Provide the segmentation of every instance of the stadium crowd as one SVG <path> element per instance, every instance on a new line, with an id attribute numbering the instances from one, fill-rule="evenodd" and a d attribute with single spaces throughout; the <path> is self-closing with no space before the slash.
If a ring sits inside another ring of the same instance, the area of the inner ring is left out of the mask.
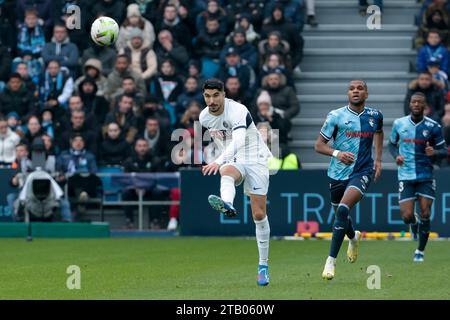
<path id="1" fill-rule="evenodd" d="M 282 158 L 290 154 L 287 145 L 292 118 L 299 113 L 300 107 L 294 87 L 293 75 L 302 59 L 303 41 L 301 34 L 305 23 L 315 27 L 314 0 L 247 0 L 243 1 L 221 0 L 142 0 L 138 1 L 112 0 L 87 1 L 49 0 L 6 0 L 0 2 L 0 165 L 21 171 L 24 158 L 29 160 L 36 138 L 42 138 L 47 156 L 55 159 L 52 170 L 62 185 L 67 175 L 86 172 L 93 173 L 113 167 L 126 172 L 165 172 L 178 170 L 180 166 L 171 161 L 171 149 L 170 135 L 176 128 L 185 128 L 189 134 L 193 135 L 193 125 L 204 105 L 201 89 L 204 79 L 216 77 L 225 82 L 227 96 L 248 106 L 256 124 L 279 130 Z M 99 16 L 108 16 L 116 20 L 120 26 L 119 36 L 113 47 L 100 47 L 90 40 L 90 24 Z M 174 205 L 170 210 L 169 229 L 174 230 L 177 224 L 178 208 Z M 132 211 L 126 210 L 126 225 L 132 228 L 134 221 Z M 66 206 L 64 216 L 72 222 L 74 209 Z M 168 196 L 173 200 L 179 200 L 179 190 L 174 189 Z M 126 200 L 136 199 L 136 192 L 129 192 L 124 195 Z M 175 155 L 184 160 L 193 159 L 194 155 L 186 154 Z M 10 183 L 17 188 L 20 184 L 15 174 Z M 71 10 L 70 5 L 80 6 L 80 15 Z M 12 207 L 14 195 L 8 198 Z"/>

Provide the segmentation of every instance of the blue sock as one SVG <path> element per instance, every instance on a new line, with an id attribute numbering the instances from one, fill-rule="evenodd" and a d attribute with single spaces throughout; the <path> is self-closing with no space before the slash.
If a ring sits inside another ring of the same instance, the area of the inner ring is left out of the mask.
<path id="1" fill-rule="evenodd" d="M 349 209 L 345 204 L 340 204 L 337 210 L 335 215 L 335 219 L 333 225 L 333 234 L 331 243 L 330 252 L 329 256 L 336 258 L 340 249 L 346 233 L 348 224 Z"/>
<path id="2" fill-rule="evenodd" d="M 348 215 L 348 220 L 346 234 L 349 239 L 353 239 L 355 236 L 355 230 L 353 226 L 351 217 L 349 216 Z"/>

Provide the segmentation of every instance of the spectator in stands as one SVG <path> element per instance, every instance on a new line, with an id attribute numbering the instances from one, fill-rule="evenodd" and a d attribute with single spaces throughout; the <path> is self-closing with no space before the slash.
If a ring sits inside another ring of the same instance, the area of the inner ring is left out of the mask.
<path id="1" fill-rule="evenodd" d="M 74 82 L 68 71 L 65 67 L 61 68 L 59 62 L 55 60 L 49 62 L 46 72 L 41 77 L 39 85 L 39 90 L 40 104 L 41 108 L 51 107 L 55 109 L 54 115 L 57 119 L 62 115 L 67 104 L 67 102 L 73 91 Z"/>
<path id="2" fill-rule="evenodd" d="M 225 89 L 226 97 L 234 100 L 246 106 L 250 106 L 250 94 L 242 89 L 239 78 L 236 76 L 231 76 L 226 79 L 225 84 Z"/>
<path id="3" fill-rule="evenodd" d="M 120 26 L 124 22 L 126 9 L 126 4 L 121 0 L 100 0 L 96 1 L 91 10 L 92 15 L 90 19 L 92 23 L 97 17 L 101 16 L 105 16 L 113 18 Z"/>
<path id="4" fill-rule="evenodd" d="M 176 41 L 178 43 L 187 49 L 186 50 L 190 51 L 191 47 L 192 35 L 188 27 L 180 19 L 178 15 L 176 5 L 170 4 L 166 4 L 163 10 L 163 17 L 157 28 L 158 32 L 162 30 L 168 30 Z"/>
<path id="5" fill-rule="evenodd" d="M 124 47 L 120 49 L 119 53 L 124 54 L 128 56 L 131 63 L 131 69 L 145 80 L 149 79 L 151 77 L 157 73 L 157 58 L 155 53 L 150 46 L 144 46 L 144 35 L 140 28 L 133 28 L 128 32 L 129 40 Z"/>
<path id="6" fill-rule="evenodd" d="M 233 47 L 229 47 L 225 57 L 225 64 L 220 67 L 218 74 L 218 78 L 224 81 L 231 76 L 237 76 L 239 79 L 241 84 L 242 90 L 247 91 L 252 91 L 256 83 L 256 78 L 255 73 L 249 65 L 242 63 L 238 51 Z"/>
<path id="7" fill-rule="evenodd" d="M 97 94 L 97 85 L 95 80 L 87 76 L 78 86 L 78 90 L 80 98 L 81 99 L 83 108 L 88 114 L 91 113 L 94 115 L 96 120 L 99 125 L 103 125 L 106 115 L 110 110 L 109 103 L 104 97 Z"/>
<path id="8" fill-rule="evenodd" d="M 60 149 L 63 150 L 69 149 L 70 145 L 69 144 L 70 138 L 75 135 L 79 135 L 83 137 L 83 144 L 91 153 L 96 154 L 98 149 L 97 147 L 98 133 L 99 129 L 97 126 L 89 127 L 86 122 L 86 114 L 84 110 L 75 110 L 71 112 L 70 119 L 70 127 L 65 129 L 60 138 L 59 145 Z"/>
<path id="9" fill-rule="evenodd" d="M 200 103 L 196 100 L 192 100 L 188 105 L 184 113 L 181 117 L 180 122 L 178 127 L 183 128 L 192 128 L 194 127 L 194 123 L 195 121 L 199 121 L 199 116 L 202 109 L 202 107 Z"/>
<path id="10" fill-rule="evenodd" d="M 441 39 L 438 32 L 431 30 L 428 34 L 427 39 L 427 43 L 419 50 L 416 61 L 416 71 L 419 72 L 427 71 L 427 62 L 432 58 L 438 59 L 440 62 L 440 70 L 441 70 L 447 73 L 448 71 L 448 66 L 449 56 L 447 48 L 441 44 Z"/>
<path id="11" fill-rule="evenodd" d="M 26 118 L 37 112 L 36 103 L 37 102 L 32 92 L 28 91 L 23 81 L 21 76 L 17 73 L 13 73 L 10 77 L 6 87 L 0 95 L 0 112 L 5 116 L 9 113 L 14 111 L 18 114 L 21 119 Z"/>
<path id="12" fill-rule="evenodd" d="M 269 55 L 274 54 L 278 54 L 282 59 L 281 63 L 285 65 L 291 72 L 292 68 L 292 64 L 291 57 L 289 52 L 290 48 L 289 43 L 285 40 L 282 39 L 281 34 L 277 31 L 273 31 L 269 33 L 269 34 L 267 39 L 259 42 L 258 47 L 259 52 L 260 56 L 261 65 L 266 62 Z"/>
<path id="13" fill-rule="evenodd" d="M 11 130 L 17 134 L 22 138 L 24 134 L 20 125 L 21 121 L 20 116 L 14 110 L 6 115 L 6 119 L 9 127 Z"/>
<path id="14" fill-rule="evenodd" d="M 83 75 L 78 78 L 75 82 L 74 89 L 75 93 L 79 93 L 79 87 L 80 83 L 88 77 L 94 79 L 96 84 L 97 89 L 96 91 L 96 95 L 103 96 L 106 85 L 107 79 L 102 73 L 102 65 L 101 61 L 95 58 L 90 58 L 84 63 L 83 68 Z"/>
<path id="15" fill-rule="evenodd" d="M 267 56 L 265 61 L 260 70 L 259 74 L 261 79 L 265 77 L 267 75 L 274 72 L 280 72 L 285 76 L 287 81 L 287 85 L 294 87 L 294 81 L 291 74 L 284 64 L 282 57 L 278 54 L 276 53 L 272 53 Z"/>
<path id="16" fill-rule="evenodd" d="M 31 146 L 33 142 L 34 138 L 42 136 L 43 133 L 44 135 L 44 131 L 43 131 L 38 117 L 34 115 L 33 115 L 28 118 L 27 125 L 25 129 L 25 133 L 21 141 L 27 145 L 29 150 L 31 149 Z"/>
<path id="17" fill-rule="evenodd" d="M 288 134 L 291 128 L 291 124 L 290 121 L 282 117 L 278 110 L 276 110 L 272 104 L 271 97 L 267 91 L 262 90 L 256 100 L 257 107 L 255 112 L 253 114 L 253 118 L 255 125 L 257 125 L 262 122 L 268 122 L 272 129 L 276 129 L 279 130 L 279 140 L 280 144 L 287 144 L 288 140 Z"/>
<path id="18" fill-rule="evenodd" d="M 145 128 L 146 124 L 146 120 L 149 118 L 156 118 L 162 130 L 166 132 L 170 132 L 170 116 L 167 110 L 163 108 L 158 99 L 151 96 L 145 97 L 144 105 L 141 116 L 138 119 L 138 131 L 143 132 Z"/>
<path id="19" fill-rule="evenodd" d="M 101 71 L 103 76 L 107 77 L 112 71 L 114 67 L 116 60 L 117 54 L 115 50 L 110 47 L 106 46 L 100 46 L 96 45 L 93 41 L 90 41 L 90 47 L 84 50 L 81 60 L 81 64 L 84 65 L 88 60 L 93 58 L 101 61 L 101 67 L 102 65 Z"/>
<path id="20" fill-rule="evenodd" d="M 305 10 L 305 5 L 303 0 L 279 0 L 277 1 L 272 1 L 268 3 L 265 7 L 265 14 L 266 20 L 274 17 L 273 14 L 274 10 L 281 10 L 282 15 L 285 20 L 294 26 L 297 32 L 302 32 L 304 24 Z"/>
<path id="21" fill-rule="evenodd" d="M 125 161 L 124 166 L 124 172 L 158 172 L 162 170 L 160 159 L 154 155 L 149 147 L 149 144 L 147 140 L 143 138 L 138 138 L 134 145 L 134 151 L 131 156 Z M 126 220 L 126 225 L 129 229 L 134 227 L 134 221 L 133 208 L 130 206 L 125 206 L 124 208 Z M 122 196 L 123 200 L 128 201 L 136 200 L 137 198 L 136 190 L 132 189 L 123 191 Z M 149 199 L 152 195 L 151 191 L 147 191 L 144 195 L 144 198 Z"/>
<path id="22" fill-rule="evenodd" d="M 143 94 L 146 92 L 145 88 L 145 84 L 142 78 L 135 72 L 130 68 L 130 60 L 128 56 L 124 54 L 120 54 L 122 55 L 118 55 L 115 63 L 115 67 L 111 74 L 108 76 L 105 91 L 105 98 L 110 101 L 114 96 L 119 88 L 121 87 L 123 79 L 130 76 L 134 79 L 137 85 L 138 90 Z"/>
<path id="23" fill-rule="evenodd" d="M 25 14 L 28 10 L 33 9 L 37 10 L 39 23 L 44 29 L 45 34 L 49 33 L 54 24 L 54 4 L 52 0 L 18 0 L 16 8 L 16 20 L 17 18 L 16 25 L 18 25 L 25 20 Z"/>
<path id="24" fill-rule="evenodd" d="M 128 5 L 127 10 L 127 17 L 121 27 L 118 38 L 115 44 L 118 51 L 120 51 L 126 47 L 128 42 L 131 38 L 130 34 L 133 29 L 137 28 L 142 31 L 142 41 L 143 39 L 142 48 L 148 48 L 146 47 L 152 48 L 155 40 L 155 32 L 152 23 L 142 16 L 138 4 L 133 3 Z"/>
<path id="25" fill-rule="evenodd" d="M 228 0 L 225 8 L 227 13 L 228 23 L 229 26 L 234 26 L 237 20 L 246 15 L 250 18 L 256 30 L 260 30 L 261 26 L 264 16 L 264 9 L 266 1 L 264 0 L 253 0 L 249 1 L 233 0 Z M 249 41 L 251 39 L 247 38 Z"/>
<path id="26" fill-rule="evenodd" d="M 46 43 L 44 31 L 42 27 L 39 23 L 39 18 L 37 9 L 33 8 L 25 10 L 25 17 L 24 22 L 20 24 L 18 28 L 17 51 L 18 55 L 22 55 L 26 52 L 31 54 L 34 58 L 39 58 Z"/>
<path id="27" fill-rule="evenodd" d="M 74 95 L 69 98 L 69 108 L 64 116 L 61 121 L 61 130 L 64 131 L 70 130 L 72 126 L 71 121 L 72 113 L 76 111 L 84 111 L 84 126 L 87 128 L 98 128 L 98 121 L 95 115 L 91 110 L 87 110 L 85 107 L 81 97 L 78 95 Z"/>
<path id="28" fill-rule="evenodd" d="M 145 97 L 142 93 L 138 91 L 136 86 L 135 79 L 130 76 L 128 76 L 123 79 L 121 88 L 117 91 L 117 93 L 114 97 L 111 105 L 114 106 L 121 95 L 125 94 L 129 96 L 133 97 L 133 105 L 132 109 L 135 115 L 139 115 L 141 113 Z"/>
<path id="29" fill-rule="evenodd" d="M 59 154 L 52 138 L 47 134 L 43 134 L 41 137 L 43 141 L 46 152 L 47 155 L 51 155 L 56 156 L 56 154 Z"/>
<path id="30" fill-rule="evenodd" d="M 163 30 L 158 33 L 158 41 L 155 46 L 155 51 L 157 56 L 158 64 L 159 68 L 164 60 L 170 59 L 174 62 L 179 72 L 183 72 L 185 70 L 185 66 L 189 59 L 188 50 L 187 52 L 186 48 L 173 39 L 171 32 L 167 30 Z"/>
<path id="31" fill-rule="evenodd" d="M 55 20 L 62 22 L 66 26 L 70 42 L 74 43 L 77 47 L 80 53 L 84 51 L 89 45 L 89 41 L 86 41 L 86 34 L 89 34 L 89 28 L 90 24 L 87 18 L 89 15 L 89 6 L 92 6 L 87 1 L 83 0 L 64 0 L 62 1 L 56 1 L 54 10 L 55 16 Z M 80 10 L 79 16 L 80 14 L 81 19 L 75 14 L 73 14 L 73 10 L 72 6 L 77 6 Z"/>
<path id="32" fill-rule="evenodd" d="M 423 14 L 420 18 L 421 25 L 419 27 L 415 41 L 415 48 L 420 48 L 424 45 L 426 36 L 430 30 L 434 30 L 439 33 L 441 39 L 444 46 L 450 46 L 449 39 L 449 17 L 445 1 L 435 1 L 434 3 L 430 4 Z"/>
<path id="33" fill-rule="evenodd" d="M 39 94 L 38 87 L 41 76 L 45 69 L 44 64 L 41 58 L 33 58 L 31 52 L 24 52 L 21 57 L 17 57 L 12 60 L 12 69 L 19 73 L 17 69 L 20 64 L 25 64 L 29 77 L 33 83 L 37 87 L 32 89 L 36 98 Z M 1 59 L 2 50 L 0 45 L 0 61 L 5 59 Z M 4 80 L 1 74 L 1 66 L 0 69 L 0 80 Z M 3 62 L 10 66 L 11 62 L 9 59 L 9 62 Z M 10 72 L 8 67 L 7 75 L 9 76 Z"/>
<path id="34" fill-rule="evenodd" d="M 300 107 L 298 99 L 295 90 L 291 87 L 286 85 L 286 78 L 279 72 L 273 72 L 265 77 L 262 81 L 262 86 L 264 90 L 267 90 L 271 98 L 272 104 L 277 112 L 281 114 L 283 118 L 289 120 L 296 116 L 300 112 Z M 259 96 L 259 93 L 255 96 Z"/>
<path id="35" fill-rule="evenodd" d="M 53 109 L 49 108 L 47 109 L 43 109 L 41 112 L 40 116 L 40 120 L 43 132 L 47 135 L 53 139 L 54 139 L 56 135 L 59 135 L 58 128 L 59 130 L 59 123 L 55 122 L 53 118 Z"/>
<path id="36" fill-rule="evenodd" d="M 292 54 L 291 58 L 292 69 L 294 69 L 298 66 L 302 59 L 303 55 L 303 39 L 301 35 L 298 31 L 298 27 L 286 20 L 283 12 L 283 6 L 279 4 L 276 4 L 271 11 L 271 15 L 269 19 L 265 22 L 262 28 L 262 39 L 267 38 L 269 34 L 273 31 L 277 31 L 281 34 L 282 39 L 287 41 L 290 47 L 290 51 Z"/>
<path id="37" fill-rule="evenodd" d="M 155 118 L 149 117 L 146 121 L 146 126 L 144 131 L 141 135 L 149 144 L 149 148 L 151 152 L 158 160 L 162 167 L 163 168 L 167 167 L 167 166 L 170 161 L 171 148 L 170 145 L 170 137 L 167 132 L 161 129 L 159 121 Z"/>
<path id="38" fill-rule="evenodd" d="M 77 173 L 97 173 L 97 168 L 95 154 L 92 153 L 85 148 L 85 140 L 81 134 L 74 134 L 70 140 L 70 149 L 62 151 L 57 160 L 57 171 L 63 174 L 69 175 Z"/>
<path id="39" fill-rule="evenodd" d="M 6 199 L 8 204 L 7 209 L 11 214 L 13 221 L 17 220 L 14 208 L 14 204 L 19 194 L 19 188 L 23 183 L 22 167 L 23 161 L 27 161 L 29 154 L 28 150 L 29 150 L 27 145 L 23 143 L 18 143 L 15 148 L 15 159 L 11 166 L 11 169 L 15 169 L 15 173 L 12 176 L 9 182 L 10 186 L 16 190 L 14 192 L 7 194 Z"/>
<path id="40" fill-rule="evenodd" d="M 133 97 L 125 94 L 118 99 L 117 104 L 113 111 L 107 114 L 102 132 L 106 132 L 108 124 L 113 122 L 118 123 L 121 129 L 121 134 L 129 144 L 134 141 L 137 131 L 137 119 L 132 110 L 134 101 Z"/>
<path id="41" fill-rule="evenodd" d="M 433 57 L 428 61 L 427 66 L 428 70 L 432 75 L 433 79 L 436 80 L 435 83 L 442 91 L 445 99 L 447 97 L 448 85 L 448 78 L 447 73 L 439 69 L 440 67 L 440 61 L 438 60 Z"/>
<path id="42" fill-rule="evenodd" d="M 231 47 L 239 54 L 242 64 L 247 64 L 255 70 L 258 65 L 258 53 L 255 47 L 246 40 L 246 33 L 244 29 L 240 28 L 234 30 L 231 37 L 232 41 L 227 45 L 223 49 L 221 53 L 221 63 L 225 63 L 225 57 Z"/>
<path id="43" fill-rule="evenodd" d="M 408 90 L 405 98 L 404 105 L 404 112 L 407 116 L 410 112 L 409 105 L 411 97 L 414 93 L 418 92 L 422 92 L 426 97 L 427 102 L 427 106 L 424 114 L 439 122 L 444 112 L 444 106 L 445 100 L 442 91 L 438 86 L 433 79 L 431 74 L 427 71 L 420 73 L 417 79 L 411 81 L 408 86 Z"/>
<path id="44" fill-rule="evenodd" d="M 208 78 L 214 75 L 217 71 L 220 65 L 220 53 L 225 43 L 225 35 L 219 29 L 219 20 L 215 17 L 209 17 L 206 21 L 206 29 L 200 32 L 198 36 L 194 40 L 194 48 L 197 54 L 197 55 L 201 57 L 202 65 L 202 69 Z"/>
<path id="45" fill-rule="evenodd" d="M 198 79 L 199 88 L 200 87 L 202 87 L 204 82 L 206 79 L 202 72 L 202 68 L 201 63 L 197 60 L 193 59 L 188 61 L 188 76 L 192 76 Z"/>
<path id="46" fill-rule="evenodd" d="M 202 12 L 196 16 L 196 30 L 199 34 L 206 32 L 206 22 L 211 19 L 216 20 L 219 24 L 218 28 L 219 32 L 223 35 L 227 33 L 227 20 L 225 11 L 220 5 L 219 0 L 207 0 L 207 9 Z"/>
<path id="47" fill-rule="evenodd" d="M 50 43 L 46 43 L 42 51 L 42 58 L 47 65 L 51 61 L 58 61 L 60 65 L 65 67 L 69 69 L 72 77 L 76 77 L 78 70 L 78 64 L 79 54 L 78 49 L 76 45 L 70 42 L 67 32 L 66 26 L 62 24 L 56 24 L 53 30 L 53 35 L 52 39 Z"/>
<path id="48" fill-rule="evenodd" d="M 166 60 L 161 63 L 160 70 L 158 75 L 151 79 L 149 89 L 149 93 L 157 98 L 162 104 L 165 109 L 168 110 L 171 117 L 171 125 L 174 125 L 177 119 L 176 116 L 176 108 L 177 100 L 180 95 L 183 91 L 184 86 L 181 77 L 177 75 L 175 65 L 172 60 Z"/>
<path id="49" fill-rule="evenodd" d="M 7 121 L 5 117 L 0 117 L 0 166 L 8 166 L 12 164 L 16 158 L 15 151 L 16 146 L 20 143 L 20 137 L 8 127 Z"/>
<path id="50" fill-rule="evenodd" d="M 177 100 L 176 109 L 177 115 L 181 115 L 186 111 L 187 107 L 192 101 L 196 101 L 199 105 L 203 103 L 203 97 L 202 93 L 198 84 L 198 80 L 194 77 L 187 77 L 185 81 L 184 88 L 185 88 L 184 92 L 180 94 Z"/>
<path id="51" fill-rule="evenodd" d="M 130 146 L 129 144 L 120 133 L 120 128 L 118 124 L 114 122 L 112 122 L 107 125 L 106 138 L 102 141 L 99 152 L 99 164 L 102 166 L 122 166 L 124 161 L 129 157 L 130 153 Z"/>
<path id="52" fill-rule="evenodd" d="M 26 62 L 22 61 L 22 62 L 17 63 L 15 67 L 15 72 L 19 74 L 22 78 L 22 80 L 26 89 L 34 98 L 38 98 L 38 89 L 37 91 L 38 78 L 36 79 L 32 79 L 29 73 L 28 65 Z"/>
<path id="53" fill-rule="evenodd" d="M 251 21 L 251 15 L 246 13 L 242 13 L 236 20 L 236 22 L 234 26 L 234 30 L 241 29 L 245 31 L 245 37 L 249 44 L 256 45 L 258 40 L 259 40 L 260 36 L 255 30 L 253 25 Z M 227 42 L 231 42 L 232 38 L 231 40 L 232 35 L 228 35 Z"/>

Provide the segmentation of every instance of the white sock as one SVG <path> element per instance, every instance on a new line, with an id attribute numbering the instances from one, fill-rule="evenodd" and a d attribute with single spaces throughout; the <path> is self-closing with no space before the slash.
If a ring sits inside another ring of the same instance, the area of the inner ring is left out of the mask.
<path id="1" fill-rule="evenodd" d="M 221 184 L 220 189 L 221 199 L 226 202 L 233 204 L 236 192 L 235 187 L 235 183 L 234 179 L 230 176 L 222 176 L 221 179 Z"/>
<path id="2" fill-rule="evenodd" d="M 336 258 L 334 258 L 330 256 L 328 256 L 326 263 L 329 264 L 334 264 L 335 266 L 336 262 Z"/>
<path id="3" fill-rule="evenodd" d="M 256 228 L 256 238 L 258 247 L 259 255 L 259 264 L 262 265 L 268 265 L 269 242 L 270 236 L 270 227 L 269 222 L 267 216 L 262 220 L 258 221 L 254 220 Z"/>

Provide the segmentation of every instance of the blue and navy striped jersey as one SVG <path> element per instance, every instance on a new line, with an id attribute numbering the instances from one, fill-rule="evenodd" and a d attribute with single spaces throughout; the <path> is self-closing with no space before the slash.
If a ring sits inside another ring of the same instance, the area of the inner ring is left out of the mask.
<path id="1" fill-rule="evenodd" d="M 332 147 L 341 151 L 351 152 L 355 155 L 355 160 L 350 166 L 343 163 L 332 156 L 328 170 L 328 176 L 333 179 L 338 180 L 346 180 L 360 174 L 373 174 L 373 169 L 372 146 L 374 133 L 382 131 L 383 125 L 383 116 L 381 112 L 375 109 L 367 107 L 359 114 L 351 110 L 349 105 L 341 108 L 331 111 L 322 127 L 320 133 L 327 141 L 333 138 L 334 140 Z"/>
<path id="2" fill-rule="evenodd" d="M 398 168 L 398 180 L 429 180 L 433 178 L 433 172 L 432 159 L 426 155 L 425 150 L 427 141 L 432 146 L 440 146 L 445 144 L 441 127 L 436 121 L 426 117 L 417 124 L 413 122 L 410 115 L 394 120 L 392 131 L 390 138 L 391 143 L 399 146 L 399 154 L 404 157 L 404 164 Z"/>

